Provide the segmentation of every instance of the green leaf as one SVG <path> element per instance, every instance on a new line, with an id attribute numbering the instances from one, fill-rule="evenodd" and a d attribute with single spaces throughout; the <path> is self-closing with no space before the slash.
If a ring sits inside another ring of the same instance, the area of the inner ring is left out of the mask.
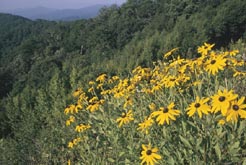
<path id="1" fill-rule="evenodd" d="M 231 147 L 230 145 L 230 149 L 235 149 L 239 147 L 240 143 L 238 140 L 237 142 L 235 142 Z"/>
<path id="2" fill-rule="evenodd" d="M 126 158 L 125 160 L 125 164 L 130 164 L 132 162 L 130 160 Z"/>
<path id="3" fill-rule="evenodd" d="M 234 155 L 235 154 L 237 153 L 239 148 L 240 142 L 238 141 L 233 144 L 229 146 L 229 152 Z"/>
<path id="4" fill-rule="evenodd" d="M 199 149 L 200 148 L 200 144 L 201 144 L 203 139 L 201 138 L 197 138 L 196 141 L 196 148 Z"/>
<path id="5" fill-rule="evenodd" d="M 119 155 L 120 158 L 122 156 L 126 153 L 124 152 L 120 152 Z"/>
<path id="6" fill-rule="evenodd" d="M 187 121 L 188 124 L 197 129 L 198 127 L 192 122 L 191 121 Z"/>
<path id="7" fill-rule="evenodd" d="M 215 152 L 216 154 L 220 161 L 221 159 L 221 152 L 219 144 L 218 143 L 214 146 Z"/>
<path id="8" fill-rule="evenodd" d="M 186 131 L 186 127 L 187 123 L 183 121 L 182 122 L 182 126 L 184 134 Z"/>
<path id="9" fill-rule="evenodd" d="M 175 163 L 174 159 L 171 157 L 169 157 L 168 162 L 169 164 L 174 165 Z"/>
<path id="10" fill-rule="evenodd" d="M 189 148 L 193 148 L 192 147 L 188 140 L 183 137 L 180 135 L 179 134 L 180 139 L 183 143 L 183 144 Z"/>
<path id="11" fill-rule="evenodd" d="M 239 127 L 238 130 L 239 135 L 244 132 L 245 128 L 245 123 L 243 122 L 241 122 Z"/>
<path id="12" fill-rule="evenodd" d="M 112 163 L 116 162 L 115 161 L 114 159 L 110 158 L 108 158 L 108 161 Z"/>
<path id="13" fill-rule="evenodd" d="M 242 165 L 246 165 L 246 158 L 245 158 L 242 164 Z"/>

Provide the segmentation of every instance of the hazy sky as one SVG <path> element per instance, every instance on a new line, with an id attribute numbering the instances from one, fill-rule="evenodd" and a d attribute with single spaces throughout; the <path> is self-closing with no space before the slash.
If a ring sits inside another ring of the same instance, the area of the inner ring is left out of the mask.
<path id="1" fill-rule="evenodd" d="M 74 8 L 81 8 L 87 6 L 98 4 L 115 4 L 113 3 L 121 4 L 127 1 L 128 0 L 0 0 L 0 11 L 4 11 L 9 10 L 20 8 L 30 8 L 38 6 L 61 9 Z"/>

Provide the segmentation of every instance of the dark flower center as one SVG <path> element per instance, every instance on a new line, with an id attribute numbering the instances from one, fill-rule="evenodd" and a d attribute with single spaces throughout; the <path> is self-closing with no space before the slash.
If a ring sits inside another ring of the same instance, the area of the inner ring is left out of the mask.
<path id="1" fill-rule="evenodd" d="M 215 64 L 216 62 L 216 60 L 213 60 L 209 63 L 211 64 Z"/>
<path id="2" fill-rule="evenodd" d="M 195 108 L 199 108 L 201 106 L 200 103 L 196 103 L 195 106 Z"/>
<path id="3" fill-rule="evenodd" d="M 146 153 L 147 155 L 151 155 L 152 153 L 152 151 L 151 150 L 147 150 Z"/>
<path id="4" fill-rule="evenodd" d="M 224 96 L 220 96 L 219 99 L 220 103 L 221 102 L 225 101 L 225 97 Z"/>
<path id="5" fill-rule="evenodd" d="M 164 108 L 163 113 L 166 113 L 170 110 L 168 108 Z"/>
<path id="6" fill-rule="evenodd" d="M 171 79 L 169 80 L 171 81 L 175 81 L 175 79 L 173 78 Z"/>
<path id="7" fill-rule="evenodd" d="M 239 110 L 239 106 L 238 105 L 234 105 L 232 106 L 233 110 L 238 111 Z"/>
<path id="8" fill-rule="evenodd" d="M 120 117 L 125 118 L 126 117 L 126 113 L 122 113 L 122 116 Z"/>

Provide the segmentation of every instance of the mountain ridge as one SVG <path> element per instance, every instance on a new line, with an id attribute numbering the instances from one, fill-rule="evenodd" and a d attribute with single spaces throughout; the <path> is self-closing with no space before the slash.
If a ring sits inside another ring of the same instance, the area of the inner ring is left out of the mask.
<path id="1" fill-rule="evenodd" d="M 87 19 L 95 17 L 98 15 L 101 8 L 109 6 L 108 4 L 98 4 L 90 6 L 89 6 L 77 9 L 61 9 L 49 8 L 41 6 L 39 6 L 32 8 L 28 8 L 12 10 L 6 11 L 1 13 L 16 15 L 19 16 L 33 20 L 42 19 L 52 21 L 69 21 L 81 19 Z"/>

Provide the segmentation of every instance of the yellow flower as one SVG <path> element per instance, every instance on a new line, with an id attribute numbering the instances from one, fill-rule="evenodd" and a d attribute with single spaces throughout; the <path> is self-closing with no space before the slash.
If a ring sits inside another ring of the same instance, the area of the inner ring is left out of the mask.
<path id="1" fill-rule="evenodd" d="M 68 148 L 73 148 L 74 145 L 73 142 L 69 142 L 68 144 Z"/>
<path id="2" fill-rule="evenodd" d="M 228 110 L 230 106 L 230 102 L 233 100 L 235 100 L 238 96 L 237 94 L 233 94 L 233 93 L 232 89 L 231 91 L 227 91 L 225 88 L 224 91 L 218 90 L 218 94 L 215 95 L 211 97 L 212 99 L 212 112 L 217 113 L 219 111 L 221 111 L 221 114 L 224 116 L 226 116 Z"/>
<path id="3" fill-rule="evenodd" d="M 99 109 L 100 103 L 98 102 L 94 103 L 92 103 L 87 106 L 86 109 L 87 110 L 91 111 L 92 112 L 93 112 Z"/>
<path id="4" fill-rule="evenodd" d="M 70 158 L 67 163 L 67 165 L 71 165 L 71 163 Z"/>
<path id="5" fill-rule="evenodd" d="M 239 50 L 233 50 L 229 52 L 229 55 L 232 56 L 236 56 L 239 52 Z"/>
<path id="6" fill-rule="evenodd" d="M 198 47 L 198 53 L 202 54 L 202 56 L 204 56 L 208 54 L 208 50 L 209 52 L 213 47 L 215 44 L 211 44 L 213 45 L 206 43 L 203 44 L 205 45 Z"/>
<path id="7" fill-rule="evenodd" d="M 205 68 L 206 71 L 210 74 L 214 75 L 220 70 L 224 70 L 224 68 L 226 65 L 226 58 L 225 60 L 224 56 L 220 55 L 213 57 L 207 61 Z"/>
<path id="8" fill-rule="evenodd" d="M 77 97 L 83 92 L 81 88 L 79 88 L 75 90 L 73 94 L 74 97 Z"/>
<path id="9" fill-rule="evenodd" d="M 142 144 L 142 149 L 144 150 L 142 150 L 140 159 L 142 160 L 141 164 L 147 163 L 145 164 L 149 165 L 153 165 L 156 163 L 158 162 L 156 161 L 161 159 L 161 157 L 158 153 L 157 155 L 158 149 L 159 148 L 151 148 L 150 144 L 147 146 L 146 146 Z"/>
<path id="10" fill-rule="evenodd" d="M 81 137 L 80 139 L 79 137 L 72 140 L 72 141 L 68 143 L 68 148 L 72 148 L 76 145 L 79 144 L 77 143 L 81 141 Z"/>
<path id="11" fill-rule="evenodd" d="M 150 92 L 151 93 L 155 93 L 153 92 L 158 91 L 162 89 L 161 85 L 159 84 L 157 84 L 153 86 Z"/>
<path id="12" fill-rule="evenodd" d="M 98 84 L 96 88 L 99 89 L 103 90 L 103 83 L 99 83 L 101 84 Z"/>
<path id="13" fill-rule="evenodd" d="M 218 121 L 219 126 L 220 125 L 224 125 L 225 124 L 225 120 L 223 119 L 222 119 Z"/>
<path id="14" fill-rule="evenodd" d="M 93 97 L 89 100 L 89 103 L 96 103 L 94 102 L 98 101 L 98 97 L 95 96 Z"/>
<path id="15" fill-rule="evenodd" d="M 168 52 L 164 54 L 164 58 L 168 58 L 171 54 L 177 50 L 179 49 L 177 48 L 175 48 L 173 49 Z"/>
<path id="16" fill-rule="evenodd" d="M 197 86 L 202 84 L 202 82 L 200 81 L 196 81 L 192 83 L 192 86 Z"/>
<path id="17" fill-rule="evenodd" d="M 79 110 L 83 108 L 81 104 L 76 104 L 75 109 L 74 108 L 75 113 L 78 113 Z"/>
<path id="18" fill-rule="evenodd" d="M 148 131 L 149 127 L 151 127 L 154 122 L 154 120 L 150 117 L 146 117 L 144 121 L 143 122 L 138 124 L 140 126 L 136 129 L 141 131 L 144 132 L 144 130 L 147 135 L 149 131 L 149 129 Z"/>
<path id="19" fill-rule="evenodd" d="M 244 71 L 240 71 L 234 68 L 233 69 L 234 72 L 233 77 L 242 76 L 242 77 L 246 76 L 246 72 Z"/>
<path id="20" fill-rule="evenodd" d="M 77 143 L 81 141 L 81 138 L 77 137 L 79 138 L 75 138 L 73 141 L 73 144 L 75 145 L 79 144 Z"/>
<path id="21" fill-rule="evenodd" d="M 98 76 L 96 80 L 97 81 L 99 81 L 101 83 L 105 82 L 107 75 L 105 74 L 101 74 L 103 75 Z"/>
<path id="22" fill-rule="evenodd" d="M 75 131 L 80 132 L 82 132 L 92 127 L 89 125 L 79 124 L 81 125 L 76 126 Z"/>
<path id="23" fill-rule="evenodd" d="M 133 104 L 133 100 L 131 98 L 127 98 L 123 106 L 124 110 L 125 109 L 129 106 L 132 106 Z"/>
<path id="24" fill-rule="evenodd" d="M 175 110 L 174 108 L 175 104 L 172 101 L 172 103 L 168 105 L 170 106 L 163 108 L 165 107 L 160 107 L 160 109 L 159 110 L 152 113 L 151 116 L 152 117 L 156 117 L 157 115 L 156 121 L 157 121 L 159 125 L 163 125 L 166 121 L 167 124 L 171 123 L 169 121 L 169 119 L 174 120 L 176 120 L 175 116 L 177 116 L 181 113 L 180 112 L 179 110 Z"/>
<path id="25" fill-rule="evenodd" d="M 169 67 L 174 68 L 178 67 L 178 65 L 181 65 L 184 61 L 185 63 L 185 59 L 181 58 L 180 57 L 179 55 L 178 58 L 173 60 L 173 62 L 169 64 Z"/>
<path id="26" fill-rule="evenodd" d="M 156 109 L 156 105 L 153 103 L 149 104 L 149 106 L 150 110 L 155 111 Z"/>
<path id="27" fill-rule="evenodd" d="M 208 114 L 209 110 L 210 112 L 210 107 L 206 104 L 209 100 L 209 98 L 200 99 L 197 95 L 196 100 L 196 101 L 190 104 L 188 108 L 187 109 L 188 112 L 187 113 L 189 117 L 193 116 L 195 113 L 196 111 L 201 119 L 202 118 L 202 114 Z"/>
<path id="28" fill-rule="evenodd" d="M 93 81 L 89 81 L 89 85 L 94 85 L 96 83 Z"/>
<path id="29" fill-rule="evenodd" d="M 72 123 L 75 121 L 75 117 L 74 116 L 70 116 L 70 117 L 66 122 L 66 126 L 72 125 L 70 124 Z"/>
<path id="30" fill-rule="evenodd" d="M 90 87 L 88 90 L 89 94 L 90 93 L 94 92 L 94 87 Z"/>
<path id="31" fill-rule="evenodd" d="M 227 118 L 226 116 L 226 121 L 228 121 L 237 122 L 238 120 L 238 116 L 240 116 L 242 118 L 246 118 L 246 112 L 245 107 L 246 109 L 246 104 L 244 104 L 245 97 L 242 97 L 241 99 L 237 101 L 237 100 L 232 101 L 231 105 L 228 111 Z"/>
<path id="32" fill-rule="evenodd" d="M 73 114 L 75 110 L 75 105 L 72 104 L 70 105 L 69 106 L 65 108 L 64 112 L 67 116 L 68 113 L 72 113 Z"/>
<path id="33" fill-rule="evenodd" d="M 177 85 L 178 87 L 179 83 L 179 79 L 178 79 L 174 76 L 169 76 L 166 78 L 165 85 L 168 89 L 169 86 L 171 88 L 176 86 Z"/>
<path id="34" fill-rule="evenodd" d="M 70 111 L 70 110 L 69 106 L 65 108 L 64 112 L 66 115 L 71 112 Z"/>
<path id="35" fill-rule="evenodd" d="M 116 81 L 120 79 L 119 78 L 118 76 L 114 76 L 113 75 L 112 80 Z"/>
<path id="36" fill-rule="evenodd" d="M 117 122 L 119 122 L 119 127 L 120 127 L 124 124 L 126 124 L 133 120 L 134 120 L 132 112 L 132 110 L 129 110 L 127 113 L 123 112 L 121 116 L 122 117 L 117 118 L 116 121 Z"/>

